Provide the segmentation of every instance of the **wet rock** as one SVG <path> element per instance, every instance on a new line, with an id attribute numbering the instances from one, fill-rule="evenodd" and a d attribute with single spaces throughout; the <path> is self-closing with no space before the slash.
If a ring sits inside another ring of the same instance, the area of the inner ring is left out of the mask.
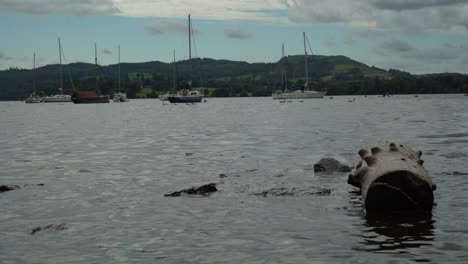
<path id="1" fill-rule="evenodd" d="M 217 191 L 216 184 L 217 183 L 211 183 L 209 184 L 203 185 L 197 188 L 193 187 L 189 189 L 186 189 L 179 191 L 163 195 L 166 197 L 178 197 L 184 195 L 197 195 L 208 196 Z"/>
<path id="2" fill-rule="evenodd" d="M 9 191 L 13 190 L 20 189 L 20 186 L 16 185 L 0 185 L 0 193 Z"/>
<path id="3" fill-rule="evenodd" d="M 261 196 L 265 197 L 272 196 L 305 196 L 309 195 L 314 196 L 326 196 L 331 194 L 332 190 L 332 189 L 321 188 L 315 187 L 311 187 L 306 189 L 304 188 L 294 188 L 279 187 L 270 189 L 257 193 L 252 193 L 251 195 Z"/>
<path id="4" fill-rule="evenodd" d="M 43 227 L 37 227 L 31 230 L 30 234 L 33 235 L 38 232 L 44 230 L 48 229 L 53 230 L 62 231 L 68 228 L 65 226 L 67 225 L 63 224 L 54 225 L 56 224 L 51 224 Z"/>
<path id="5" fill-rule="evenodd" d="M 399 211 L 409 212 L 426 211 L 431 211 L 434 204 L 434 198 L 433 191 L 435 187 L 430 178 L 427 172 L 422 165 L 425 161 L 421 160 L 422 151 L 417 152 L 408 147 L 401 144 L 387 142 L 378 144 L 369 150 L 361 149 L 358 153 L 361 159 L 356 166 L 353 172 L 348 178 L 348 183 L 356 187 L 360 188 L 365 207 L 367 213 L 385 213 Z"/>
<path id="6" fill-rule="evenodd" d="M 314 165 L 314 171 L 315 173 L 322 172 L 326 173 L 337 172 L 349 172 L 352 170 L 351 167 L 340 161 L 334 158 L 328 157 L 326 157 L 321 159 L 315 164 Z"/>
<path id="7" fill-rule="evenodd" d="M 226 178 L 229 177 L 225 174 L 219 174 L 219 178 Z"/>

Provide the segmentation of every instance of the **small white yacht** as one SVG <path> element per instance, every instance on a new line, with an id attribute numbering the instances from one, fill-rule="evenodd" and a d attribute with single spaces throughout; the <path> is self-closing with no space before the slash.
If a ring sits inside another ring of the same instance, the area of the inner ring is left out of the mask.
<path id="1" fill-rule="evenodd" d="M 113 99 L 112 97 L 113 102 L 128 102 L 128 99 L 125 90 L 120 89 L 115 91 L 114 94 Z"/>

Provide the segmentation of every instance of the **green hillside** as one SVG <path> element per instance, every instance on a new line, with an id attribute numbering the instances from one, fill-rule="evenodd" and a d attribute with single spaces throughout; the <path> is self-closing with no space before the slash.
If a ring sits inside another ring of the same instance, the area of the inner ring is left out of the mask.
<path id="1" fill-rule="evenodd" d="M 310 82 L 310 87 L 318 90 L 327 88 L 329 94 L 376 94 L 388 91 L 394 93 L 455 92 L 468 92 L 468 80 L 465 75 L 455 74 L 438 75 L 416 76 L 396 70 L 387 71 L 367 65 L 344 56 L 331 56 L 309 55 L 308 60 L 308 66 Z M 268 96 L 281 85 L 281 61 L 273 63 L 250 63 L 238 61 L 218 60 L 203 58 L 190 61 L 180 61 L 175 64 L 176 70 L 177 85 L 181 86 L 189 77 L 189 71 L 192 67 L 193 88 L 200 87 L 212 96 Z M 157 61 L 140 63 L 121 63 L 121 85 L 128 91 L 129 97 L 154 97 L 168 90 L 172 89 L 174 65 Z M 33 81 L 36 80 L 36 89 L 46 94 L 52 93 L 60 86 L 59 71 L 59 65 L 48 65 L 35 70 L 13 69 L 0 71 L 0 100 L 20 100 L 28 96 L 33 90 Z M 72 80 L 75 88 L 82 90 L 94 90 L 97 83 L 102 91 L 106 94 L 111 94 L 118 84 L 118 65 L 112 65 L 96 68 L 94 64 L 80 63 L 74 63 L 63 66 L 64 90 L 67 94 L 72 92 Z M 286 67 L 286 73 L 289 87 L 296 85 L 303 85 L 305 80 L 304 56 L 299 55 L 283 57 Z M 96 81 L 97 72 L 99 77 Z"/>

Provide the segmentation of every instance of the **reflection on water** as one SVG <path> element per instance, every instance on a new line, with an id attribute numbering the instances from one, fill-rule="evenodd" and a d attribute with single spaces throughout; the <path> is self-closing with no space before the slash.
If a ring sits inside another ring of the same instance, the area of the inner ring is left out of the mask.
<path id="1" fill-rule="evenodd" d="M 365 227 L 366 232 L 362 236 L 362 247 L 358 250 L 372 251 L 370 252 L 391 251 L 401 253 L 408 253 L 410 248 L 418 248 L 424 246 L 430 246 L 435 239 L 434 230 L 434 221 L 431 215 L 418 215 L 414 216 L 366 216 Z"/>
<path id="2" fill-rule="evenodd" d="M 435 221 L 431 214 L 400 215 L 396 214 L 390 215 L 366 215 L 363 208 L 360 193 L 356 191 L 349 192 L 351 205 L 348 211 L 350 215 L 361 217 L 362 221 L 360 226 L 362 230 L 358 235 L 360 244 L 352 249 L 356 251 L 376 253 L 394 254 L 408 254 L 413 261 L 420 262 L 427 262 L 431 261 L 417 254 L 414 249 L 433 246 L 435 239 Z"/>

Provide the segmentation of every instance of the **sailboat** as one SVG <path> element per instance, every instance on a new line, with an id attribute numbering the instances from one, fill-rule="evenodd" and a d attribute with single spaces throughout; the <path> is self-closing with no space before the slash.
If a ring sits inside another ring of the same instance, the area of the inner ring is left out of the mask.
<path id="1" fill-rule="evenodd" d="M 102 95 L 99 89 L 99 74 L 100 76 L 99 66 L 97 62 L 97 47 L 95 43 L 95 55 L 96 77 L 96 87 L 95 91 L 80 91 L 76 89 L 75 90 L 71 98 L 74 103 L 77 104 L 103 103 L 109 103 L 109 97 L 106 95 Z"/>
<path id="2" fill-rule="evenodd" d="M 308 72 L 308 58 L 306 42 L 306 35 L 304 31 L 303 34 L 304 43 L 305 59 L 305 68 L 306 80 L 303 87 L 300 87 L 299 89 L 292 91 L 287 90 L 283 91 L 279 90 L 272 94 L 272 99 L 282 99 L 280 100 L 289 99 L 304 99 L 323 98 L 326 94 L 326 92 L 321 92 L 309 89 L 309 84 L 308 86 L 309 81 Z"/>
<path id="3" fill-rule="evenodd" d="M 173 85 L 172 90 L 163 94 L 158 96 L 158 98 L 162 101 L 168 101 L 168 97 L 176 90 L 176 64 L 175 53 L 175 49 L 173 52 Z"/>
<path id="4" fill-rule="evenodd" d="M 65 102 L 72 102 L 71 97 L 70 95 L 64 94 L 63 93 L 63 86 L 62 67 L 62 49 L 61 42 L 60 38 L 58 39 L 59 45 L 59 51 L 60 71 L 60 88 L 57 89 L 58 93 L 57 94 L 44 97 L 43 100 L 44 103 Z"/>
<path id="5" fill-rule="evenodd" d="M 281 86 L 277 88 L 276 92 L 272 94 L 273 99 L 281 99 L 279 98 L 275 98 L 276 96 L 280 96 L 287 92 L 288 92 L 288 87 L 286 77 L 285 65 L 285 61 L 284 42 L 282 45 L 281 70 Z"/>
<path id="6" fill-rule="evenodd" d="M 118 89 L 114 91 L 113 102 L 128 102 L 128 99 L 125 90 L 121 88 L 120 69 L 120 44 L 118 47 L 118 56 L 119 60 L 118 67 Z"/>
<path id="7" fill-rule="evenodd" d="M 34 52 L 33 59 L 33 75 L 34 73 L 33 82 L 33 88 L 34 88 L 33 92 L 29 97 L 25 99 L 25 103 L 38 103 L 42 102 L 42 97 L 39 96 L 36 91 L 35 70 L 36 72 L 35 65 L 35 54 Z"/>
<path id="8" fill-rule="evenodd" d="M 192 78 L 191 53 L 191 36 L 192 34 L 191 17 L 189 13 L 188 17 L 189 49 L 189 60 L 190 68 L 189 79 L 185 84 L 183 89 L 178 91 L 179 92 L 171 92 L 168 98 L 169 102 L 174 103 L 197 103 L 202 102 L 203 96 L 204 96 L 202 92 L 196 90 L 192 90 L 192 83 L 191 76 Z"/>

